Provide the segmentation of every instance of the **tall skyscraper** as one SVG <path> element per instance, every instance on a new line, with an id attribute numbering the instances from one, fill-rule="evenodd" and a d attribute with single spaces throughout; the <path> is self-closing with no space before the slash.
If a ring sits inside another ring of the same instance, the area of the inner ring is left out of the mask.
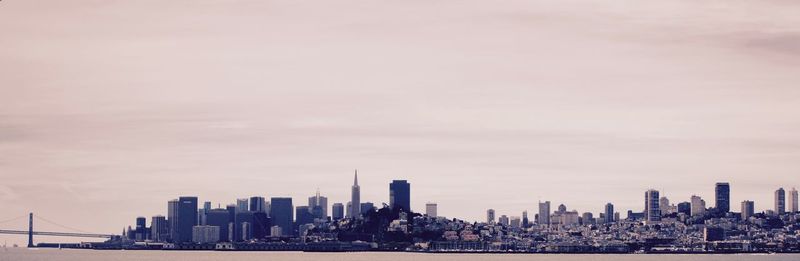
<path id="1" fill-rule="evenodd" d="M 293 224 L 294 208 L 292 202 L 292 198 L 274 197 L 271 200 L 271 211 L 270 215 L 273 225 L 277 226 L 281 228 L 282 235 L 287 236 L 293 235 Z"/>
<path id="2" fill-rule="evenodd" d="M 177 236 L 173 240 L 178 243 L 191 242 L 192 238 L 193 227 L 197 225 L 198 209 L 198 197 L 179 197 L 178 201 L 177 222 Z"/>
<path id="3" fill-rule="evenodd" d="M 705 213 L 706 209 L 705 202 L 701 197 L 694 195 L 691 198 L 691 216 L 695 216 L 702 215 Z"/>
<path id="4" fill-rule="evenodd" d="M 659 200 L 659 206 L 661 211 L 661 215 L 663 216 L 669 214 L 670 209 L 669 211 L 670 202 L 668 198 L 662 196 Z"/>
<path id="5" fill-rule="evenodd" d="M 794 188 L 793 188 L 789 191 L 788 200 L 788 211 L 792 213 L 794 213 L 798 212 L 798 191 Z"/>
<path id="6" fill-rule="evenodd" d="M 151 235 L 151 239 L 157 242 L 166 242 L 169 234 L 167 222 L 166 217 L 159 215 L 152 217 L 151 222 L 151 226 L 150 230 Z"/>
<path id="7" fill-rule="evenodd" d="M 614 205 L 611 203 L 607 203 L 605 206 L 604 222 L 607 223 L 613 223 L 615 222 L 614 217 Z"/>
<path id="8" fill-rule="evenodd" d="M 266 201 L 264 197 L 256 196 L 254 196 L 250 198 L 249 205 L 249 210 L 250 212 L 259 213 L 266 213 Z"/>
<path id="9" fill-rule="evenodd" d="M 646 191 L 645 196 L 645 215 L 646 221 L 651 222 L 656 222 L 661 221 L 661 216 L 659 191 L 651 189 L 651 190 Z"/>
<path id="10" fill-rule="evenodd" d="M 308 206 L 315 218 L 328 219 L 328 201 L 327 197 L 321 196 L 318 188 L 315 196 L 309 197 L 308 202 Z"/>
<path id="11" fill-rule="evenodd" d="M 334 203 L 332 206 L 332 219 L 335 220 L 339 220 L 344 218 L 345 216 L 344 205 L 341 203 Z"/>
<path id="12" fill-rule="evenodd" d="M 686 215 L 691 216 L 691 203 L 689 202 L 682 202 L 678 204 L 677 205 L 677 211 L 678 213 L 682 213 Z"/>
<path id="13" fill-rule="evenodd" d="M 314 218 L 308 206 L 297 206 L 295 209 L 295 226 L 296 228 L 306 224 L 310 224 L 314 222 Z"/>
<path id="14" fill-rule="evenodd" d="M 715 192 L 715 207 L 719 213 L 726 213 L 730 212 L 730 187 L 729 183 L 725 182 L 716 183 Z"/>
<path id="15" fill-rule="evenodd" d="M 486 221 L 488 224 L 492 224 L 495 223 L 495 210 L 493 209 L 488 209 L 486 213 Z"/>
<path id="16" fill-rule="evenodd" d="M 219 233 L 218 238 L 222 241 L 228 241 L 229 227 L 230 220 L 229 219 L 229 213 L 227 209 L 217 208 L 219 209 L 211 209 L 207 211 L 206 216 L 206 222 L 205 226 L 214 226 L 219 228 L 218 233 Z"/>
<path id="17" fill-rule="evenodd" d="M 237 199 L 236 202 L 236 212 L 245 212 L 249 211 L 249 206 L 247 197 L 242 199 Z"/>
<path id="18" fill-rule="evenodd" d="M 355 218 L 361 218 L 360 207 L 360 186 L 358 185 L 357 170 L 355 170 L 354 180 L 354 184 L 351 189 L 351 198 L 350 205 L 348 208 L 348 217 Z"/>
<path id="19" fill-rule="evenodd" d="M 390 191 L 390 206 L 393 210 L 395 208 L 399 208 L 406 212 L 411 212 L 410 195 L 410 184 L 405 180 L 395 180 L 389 185 Z"/>
<path id="20" fill-rule="evenodd" d="M 522 214 L 522 227 L 524 228 L 528 228 L 530 225 L 530 221 L 528 216 L 528 212 L 526 209 Z"/>
<path id="21" fill-rule="evenodd" d="M 426 203 L 426 215 L 430 217 L 437 217 L 438 213 L 438 207 L 437 203 Z"/>
<path id="22" fill-rule="evenodd" d="M 775 202 L 775 206 L 774 210 L 777 215 L 781 215 L 785 214 L 786 208 L 785 195 L 785 191 L 783 188 L 779 188 L 779 189 L 775 191 L 775 196 L 774 194 Z"/>
<path id="23" fill-rule="evenodd" d="M 550 205 L 551 205 L 550 201 L 546 201 L 544 202 L 539 202 L 539 209 L 538 220 L 537 220 L 540 225 L 549 225 L 550 223 Z"/>
<path id="24" fill-rule="evenodd" d="M 752 201 L 746 201 L 748 200 L 741 202 L 741 216 L 742 220 L 746 220 L 750 218 L 750 217 L 754 215 L 754 202 Z"/>
<path id="25" fill-rule="evenodd" d="M 168 223 L 168 237 L 165 239 L 170 242 L 176 242 L 177 237 L 178 233 L 178 210 L 179 202 L 176 198 L 172 200 L 168 201 L 167 221 Z"/>

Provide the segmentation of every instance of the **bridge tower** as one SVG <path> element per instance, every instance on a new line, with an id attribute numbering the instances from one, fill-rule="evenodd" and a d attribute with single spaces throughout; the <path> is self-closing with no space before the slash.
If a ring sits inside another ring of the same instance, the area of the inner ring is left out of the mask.
<path id="1" fill-rule="evenodd" d="M 33 243 L 33 213 L 29 213 L 29 221 L 28 240 L 28 248 L 31 248 L 35 247 Z"/>

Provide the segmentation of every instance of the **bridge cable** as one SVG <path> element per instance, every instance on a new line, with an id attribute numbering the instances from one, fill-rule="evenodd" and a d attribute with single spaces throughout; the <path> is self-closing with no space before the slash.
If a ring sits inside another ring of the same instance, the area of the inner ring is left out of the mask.
<path id="1" fill-rule="evenodd" d="M 45 222 L 59 227 L 77 232 L 89 234 L 93 234 L 93 233 L 83 230 L 59 224 L 52 221 L 46 219 L 37 215 L 35 215 L 33 216 L 37 219 Z"/>
<path id="2" fill-rule="evenodd" d="M 0 220 L 0 224 L 6 223 L 18 220 L 23 218 L 27 216 L 28 215 L 24 215 L 10 219 L 6 220 Z"/>

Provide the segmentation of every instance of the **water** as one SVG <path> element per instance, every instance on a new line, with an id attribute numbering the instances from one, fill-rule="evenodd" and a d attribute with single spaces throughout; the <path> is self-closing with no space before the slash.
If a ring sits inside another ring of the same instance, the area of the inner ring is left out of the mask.
<path id="1" fill-rule="evenodd" d="M 557 254 L 550 255 L 540 254 L 434 254 L 412 253 L 377 253 L 373 252 L 347 253 L 314 253 L 292 252 L 218 252 L 208 251 L 204 252 L 180 251 L 122 251 L 118 250 L 106 251 L 84 250 L 33 249 L 18 248 L 5 250 L 0 249 L 0 261 L 48 261 L 52 260 L 65 261 L 104 261 L 108 260 L 123 261 L 153 261 L 157 260 L 180 261 L 213 261 L 222 260 L 261 261 L 265 260 L 276 261 L 297 261 L 314 260 L 337 261 L 390 261 L 399 260 L 430 261 L 482 261 L 487 260 L 510 261 L 535 261 L 539 260 L 570 261 L 649 261 L 740 261 L 769 261 L 800 260 L 800 255 L 784 254 L 767 255 L 762 254 L 718 255 L 579 255 Z"/>

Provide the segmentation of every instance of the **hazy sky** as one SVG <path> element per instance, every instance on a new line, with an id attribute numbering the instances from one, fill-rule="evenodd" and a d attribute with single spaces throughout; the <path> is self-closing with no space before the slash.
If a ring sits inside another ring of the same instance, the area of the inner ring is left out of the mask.
<path id="1" fill-rule="evenodd" d="M 773 190 L 800 184 L 800 4 L 796 1 L 486 1 L 460 0 L 352 1 L 221 1 L 103 0 L 67 1 L 7 0 L 0 2 L 0 221 L 32 212 L 52 220 L 91 232 L 118 233 L 138 216 L 165 214 L 167 200 L 188 194 L 225 205 L 242 196 L 292 196 L 299 206 L 318 188 L 332 202 L 347 202 L 354 168 L 358 168 L 363 201 L 388 202 L 388 183 L 393 179 L 408 179 L 412 185 L 412 207 L 421 211 L 426 201 L 438 202 L 440 215 L 483 221 L 487 207 L 512 217 L 526 210 L 534 214 L 538 200 L 549 200 L 575 210 L 598 212 L 609 201 L 621 211 L 643 209 L 644 191 L 653 187 L 675 202 L 688 200 L 693 193 L 702 196 L 712 207 L 714 182 L 729 181 L 732 185 L 732 208 L 738 211 L 741 200 L 755 200 L 758 211 L 771 207 Z M 25 229 L 24 220 L 0 225 L 4 229 Z M 0 241 L 25 242 L 24 236 L 3 236 Z M 41 230 L 65 230 L 38 222 Z"/>

